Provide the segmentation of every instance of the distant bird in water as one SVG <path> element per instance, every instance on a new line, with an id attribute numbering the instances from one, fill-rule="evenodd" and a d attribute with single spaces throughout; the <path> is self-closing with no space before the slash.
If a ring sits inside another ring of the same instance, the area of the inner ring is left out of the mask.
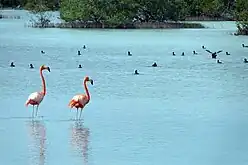
<path id="1" fill-rule="evenodd" d="M 42 81 L 42 91 L 38 92 L 31 93 L 28 98 L 25 104 L 27 107 L 29 104 L 33 105 L 33 108 L 32 117 L 34 117 L 34 108 L 35 104 L 37 106 L 36 109 L 36 115 L 37 117 L 38 109 L 38 108 L 43 99 L 46 94 L 46 85 L 45 80 L 43 74 L 43 70 L 48 70 L 50 73 L 50 68 L 44 65 L 43 64 L 40 68 L 40 74 Z"/>
<path id="2" fill-rule="evenodd" d="M 77 110 L 77 119 L 78 117 L 78 108 L 80 108 L 81 109 L 80 114 L 79 120 L 81 118 L 81 114 L 83 109 L 86 105 L 87 104 L 88 104 L 90 100 L 90 96 L 86 83 L 88 82 L 92 83 L 90 84 L 93 85 L 93 80 L 91 79 L 87 76 L 84 78 L 84 80 L 83 84 L 85 89 L 86 94 L 79 94 L 74 96 L 69 103 L 69 107 L 72 108 L 74 108 L 74 106 Z"/>
<path id="3" fill-rule="evenodd" d="M 33 69 L 34 68 L 32 63 L 31 65 L 30 63 L 30 69 Z"/>
<path id="4" fill-rule="evenodd" d="M 137 70 L 135 70 L 134 74 L 138 75 L 139 74 Z"/>
<path id="5" fill-rule="evenodd" d="M 242 43 L 242 47 L 247 48 L 248 48 L 248 46 L 247 46 L 243 44 Z"/>
<path id="6" fill-rule="evenodd" d="M 202 46 L 202 49 L 206 49 L 206 47 L 204 46 Z"/>
<path id="7" fill-rule="evenodd" d="M 185 55 L 183 51 L 181 56 L 184 56 Z"/>
<path id="8" fill-rule="evenodd" d="M 129 50 L 128 52 L 128 56 L 132 56 L 131 52 Z"/>
<path id="9" fill-rule="evenodd" d="M 82 68 L 81 64 L 79 64 L 78 68 Z"/>
<path id="10" fill-rule="evenodd" d="M 248 61 L 245 57 L 244 59 L 244 63 L 248 63 Z"/>
<path id="11" fill-rule="evenodd" d="M 42 49 L 41 52 L 42 54 L 46 54 L 45 53 Z"/>
<path id="12" fill-rule="evenodd" d="M 83 49 L 86 49 L 86 46 L 84 44 Z"/>
<path id="13" fill-rule="evenodd" d="M 81 53 L 82 52 L 78 51 L 78 55 L 81 55 Z"/>
<path id="14" fill-rule="evenodd" d="M 157 67 L 157 63 L 155 61 L 152 66 L 153 67 Z"/>
<path id="15" fill-rule="evenodd" d="M 15 67 L 14 62 L 11 62 L 10 67 Z"/>
<path id="16" fill-rule="evenodd" d="M 176 55 L 175 52 L 172 52 L 172 55 L 175 56 Z"/>
<path id="17" fill-rule="evenodd" d="M 211 53 L 213 59 L 216 59 L 218 53 L 222 52 L 222 50 L 221 50 L 217 52 L 212 52 L 209 50 L 205 50 L 209 53 Z"/>
<path id="18" fill-rule="evenodd" d="M 221 64 L 223 63 L 219 60 L 217 60 L 217 63 Z"/>
<path id="19" fill-rule="evenodd" d="M 193 54 L 195 55 L 199 54 L 195 52 L 197 51 L 193 51 Z"/>
<path id="20" fill-rule="evenodd" d="M 230 55 L 230 53 L 228 52 L 226 52 L 226 55 Z"/>

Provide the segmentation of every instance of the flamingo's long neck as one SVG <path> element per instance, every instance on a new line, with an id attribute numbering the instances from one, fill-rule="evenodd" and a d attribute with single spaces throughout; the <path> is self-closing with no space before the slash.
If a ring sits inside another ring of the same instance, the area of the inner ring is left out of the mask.
<path id="1" fill-rule="evenodd" d="M 45 96 L 46 94 L 46 87 L 45 80 L 43 74 L 42 69 L 40 69 L 40 74 L 42 81 L 42 92 Z"/>
<path id="2" fill-rule="evenodd" d="M 88 96 L 88 101 L 90 101 L 90 96 L 86 83 L 88 81 L 84 80 L 84 87 L 86 92 L 87 98 Z"/>

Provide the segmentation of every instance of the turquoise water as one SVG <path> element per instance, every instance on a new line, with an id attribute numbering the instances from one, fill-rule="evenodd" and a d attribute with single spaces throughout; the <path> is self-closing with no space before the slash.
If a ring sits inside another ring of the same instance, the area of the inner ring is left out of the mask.
<path id="1" fill-rule="evenodd" d="M 242 62 L 243 58 L 248 57 L 248 49 L 242 48 L 241 43 L 248 44 L 248 37 L 229 35 L 236 30 L 234 22 L 204 22 L 208 29 L 137 30 L 87 30 L 65 29 L 40 29 L 24 28 L 26 18 L 19 20 L 0 19 L 0 66 L 1 70 L 0 95 L 1 112 L 0 117 L 0 165 L 56 165 L 83 165 L 125 165 L 129 164 L 146 165 L 154 164 L 159 165 L 169 164 L 178 165 L 186 164 L 197 165 L 246 165 L 248 161 L 248 130 L 248 113 L 247 109 L 248 103 L 248 65 Z M 47 83 L 47 94 L 40 106 L 39 117 L 32 121 L 32 107 L 26 108 L 24 104 L 30 93 L 41 90 L 41 82 L 38 69 L 41 64 L 46 64 L 51 68 L 51 72 L 44 72 Z M 89 90 L 91 94 L 91 101 L 84 109 L 81 121 L 74 121 L 76 111 L 71 111 L 68 107 L 69 100 L 76 94 L 85 92 L 82 86 L 83 77 L 87 75 L 94 80 L 94 86 L 89 85 Z M 217 56 L 224 64 L 217 64 L 215 60 L 210 58 L 209 54 L 201 48 L 202 44 L 213 51 L 221 50 L 231 52 L 230 57 L 223 52 Z M 158 68 L 150 67 L 154 61 L 158 63 Z M 135 68 L 139 71 L 141 75 L 133 75 Z M 10 68 L 9 65 L 13 60 L 16 68 Z M 131 51 L 134 56 L 127 56 L 127 51 Z M 34 65 L 35 69 L 29 69 L 30 62 Z M 14 11 L 25 16 L 24 11 Z M 77 50 L 81 50 L 82 56 L 77 55 Z M 199 55 L 192 55 L 193 50 L 197 51 Z M 178 56 L 172 56 L 173 50 Z M 80 63 L 84 67 L 76 68 Z M 41 54 L 41 49 L 47 53 Z M 88 46 L 84 51 L 83 45 Z M 184 50 L 185 56 L 180 55 Z"/>

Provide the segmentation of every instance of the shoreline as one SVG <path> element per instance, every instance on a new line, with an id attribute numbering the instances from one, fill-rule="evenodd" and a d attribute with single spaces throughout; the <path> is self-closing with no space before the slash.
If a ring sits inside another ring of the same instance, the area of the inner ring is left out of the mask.
<path id="1" fill-rule="evenodd" d="M 196 29 L 205 28 L 201 23 L 179 22 L 149 22 L 143 23 L 139 22 L 126 24 L 114 25 L 105 24 L 99 23 L 92 23 L 74 22 L 66 22 L 62 23 L 49 23 L 45 25 L 41 26 L 43 25 L 40 23 L 33 23 L 25 25 L 28 27 L 37 28 L 61 28 L 68 29 L 72 28 L 83 29 L 173 29 L 192 28 L 198 28 Z"/>
<path id="2" fill-rule="evenodd" d="M 42 24 L 38 22 L 25 22 L 24 25 L 25 27 L 38 28 L 51 28 L 72 29 L 200 29 L 207 28 L 209 27 L 205 27 L 204 22 L 210 21 L 219 22 L 235 21 L 236 20 L 225 18 L 213 18 L 205 16 L 200 16 L 194 17 L 190 16 L 192 17 L 188 17 L 183 21 L 173 22 L 175 21 L 159 22 L 136 22 L 124 24 L 114 25 L 109 24 L 105 23 L 83 22 L 79 21 L 67 22 L 63 22 L 65 21 L 59 18 L 58 17 L 58 21 L 51 19 L 50 18 L 51 21 L 42 26 Z M 0 20 L 3 19 L 25 19 L 25 16 L 23 16 L 17 12 L 17 13 L 14 11 L 20 11 L 24 9 L 14 9 L 6 8 L 1 10 L 0 11 Z M 30 12 L 26 10 L 25 10 L 24 11 L 28 13 Z M 4 10 L 6 11 L 8 12 L 4 12 Z"/>

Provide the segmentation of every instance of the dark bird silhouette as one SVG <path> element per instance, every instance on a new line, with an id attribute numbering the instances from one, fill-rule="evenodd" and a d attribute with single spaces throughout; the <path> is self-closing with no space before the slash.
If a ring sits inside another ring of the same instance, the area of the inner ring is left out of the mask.
<path id="1" fill-rule="evenodd" d="M 228 52 L 226 52 L 226 55 L 230 55 L 230 53 Z"/>
<path id="2" fill-rule="evenodd" d="M 128 56 L 132 56 L 131 52 L 129 50 L 128 52 Z"/>
<path id="3" fill-rule="evenodd" d="M 206 50 L 207 52 L 211 54 L 213 59 L 216 59 L 218 53 L 222 52 L 224 50 L 222 50 L 215 52 L 211 52 L 210 50 Z"/>
<path id="4" fill-rule="evenodd" d="M 175 53 L 175 52 L 172 52 L 173 56 L 177 55 Z"/>
<path id="5" fill-rule="evenodd" d="M 86 46 L 84 44 L 83 49 L 86 49 Z"/>
<path id="6" fill-rule="evenodd" d="M 206 47 L 204 46 L 202 46 L 202 49 L 206 49 Z"/>
<path id="7" fill-rule="evenodd" d="M 153 67 L 157 67 L 157 65 L 155 61 L 152 66 Z"/>
<path id="8" fill-rule="evenodd" d="M 137 70 L 135 70 L 134 74 L 138 75 L 139 74 Z"/>
<path id="9" fill-rule="evenodd" d="M 42 49 L 41 52 L 42 54 L 46 54 L 45 53 Z"/>
<path id="10" fill-rule="evenodd" d="M 14 62 L 11 62 L 10 67 L 15 67 Z"/>
<path id="11" fill-rule="evenodd" d="M 30 64 L 30 69 L 33 69 L 34 68 L 33 64 Z"/>
<path id="12" fill-rule="evenodd" d="M 81 53 L 82 52 L 78 51 L 78 55 L 81 55 Z"/>
<path id="13" fill-rule="evenodd" d="M 184 56 L 185 55 L 183 51 L 181 56 Z"/>
<path id="14" fill-rule="evenodd" d="M 244 59 L 244 63 L 248 63 L 248 61 L 245 57 Z"/>
<path id="15" fill-rule="evenodd" d="M 242 43 L 242 47 L 247 48 L 248 48 L 248 46 L 247 46 L 243 44 Z"/>
<path id="16" fill-rule="evenodd" d="M 197 51 L 193 51 L 193 54 L 195 55 L 199 54 L 195 52 Z"/>
<path id="17" fill-rule="evenodd" d="M 78 67 L 78 68 L 82 68 L 81 63 Z"/>
<path id="18" fill-rule="evenodd" d="M 223 63 L 219 60 L 217 60 L 217 63 L 221 64 Z"/>

